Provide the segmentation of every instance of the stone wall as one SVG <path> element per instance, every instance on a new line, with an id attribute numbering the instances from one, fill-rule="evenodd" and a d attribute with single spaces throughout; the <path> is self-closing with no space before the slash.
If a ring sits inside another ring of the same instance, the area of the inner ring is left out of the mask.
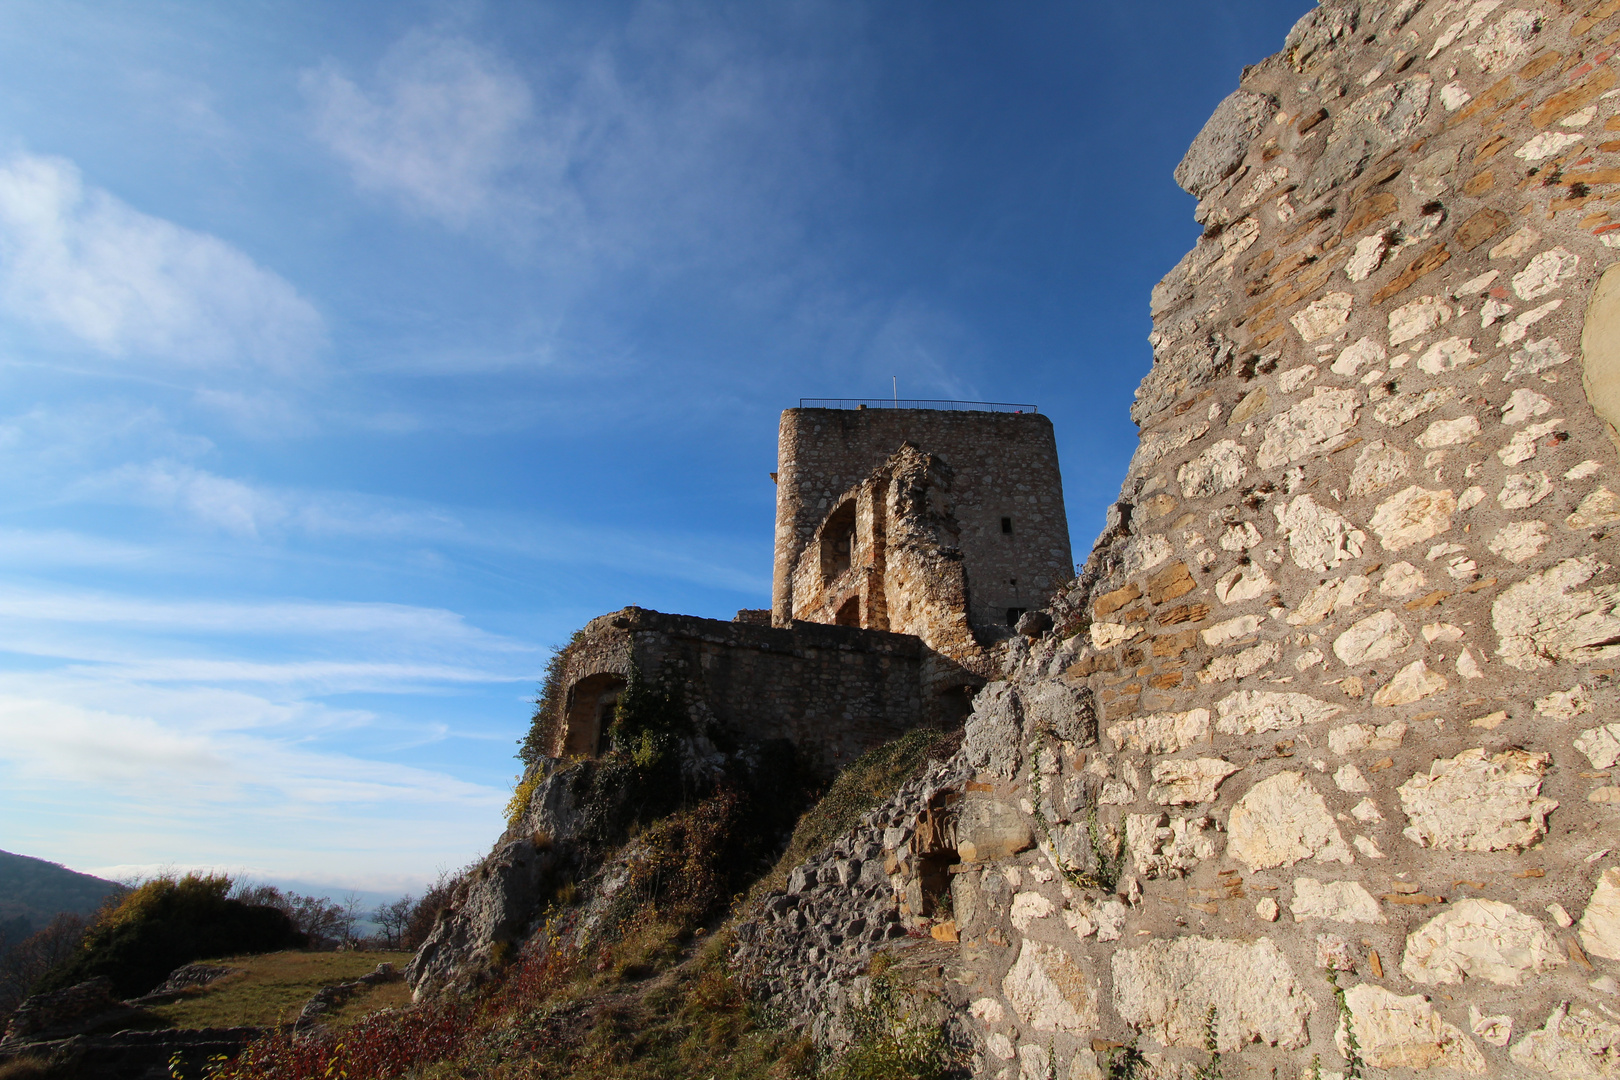
<path id="1" fill-rule="evenodd" d="M 783 412 L 780 429 L 772 620 L 781 627 L 793 619 L 793 572 L 803 553 L 841 496 L 873 473 L 906 442 L 943 459 L 953 470 L 952 494 L 963 564 L 971 582 L 969 620 L 982 633 L 1006 635 L 1008 609 L 1042 607 L 1073 570 L 1054 436 L 1049 419 L 1038 414 L 904 409 L 794 409 Z M 1003 532 L 1002 518 L 1008 519 L 1011 531 Z"/>
<path id="2" fill-rule="evenodd" d="M 1198 198 L 1203 238 L 1152 293 L 1154 363 L 1132 407 L 1142 435 L 1115 509 L 1078 582 L 1052 605 L 1055 632 L 1011 643 L 1003 677 L 978 695 L 962 753 L 951 914 L 981 1077 L 1099 1077 L 1109 1056 L 1134 1041 L 1157 1076 L 1190 1076 L 1212 1034 L 1227 1076 L 1457 1075 L 1591 1077 L 1620 1075 L 1620 729 L 1615 678 L 1620 655 L 1620 497 L 1616 496 L 1615 246 L 1620 246 L 1620 3 L 1403 1 L 1323 4 L 1218 107 L 1176 174 Z M 916 825 L 898 821 L 864 858 L 903 868 Z M 793 935 L 760 929 L 748 946 Z M 890 888 L 897 912 L 909 883 Z"/>
<path id="3" fill-rule="evenodd" d="M 1620 40 L 1620 5 L 1402 2 L 1322 5 L 1221 104 L 1178 170 L 1206 233 L 1153 293 L 1155 363 L 1132 410 L 1143 431 L 1116 510 L 1077 590 L 1055 609 L 1063 630 L 1019 652 L 1004 693 L 1026 700 L 1060 686 L 1090 689 L 1100 705 L 1100 745 L 1064 740 L 1019 712 L 977 713 L 1014 751 L 978 755 L 976 779 L 1041 838 L 1033 849 L 960 876 L 977 916 L 962 925 L 986 1047 L 981 1072 L 1004 1077 L 1048 1058 L 1077 1077 L 1135 1032 L 1164 1068 L 1203 1060 L 1206 1017 L 1241 1071 L 1341 1073 L 1353 1053 L 1328 975 L 1343 989 L 1360 1060 L 1370 1067 L 1449 1075 L 1608 1076 L 1620 1069 L 1620 892 L 1615 665 L 1620 656 L 1615 448 L 1592 404 L 1613 391 L 1614 367 L 1583 360 L 1588 303 L 1619 242 L 1620 122 L 1614 47 Z M 1587 355 L 1613 349 L 1612 328 L 1588 331 Z M 1115 839 L 1125 848 L 1116 881 L 1106 858 Z"/>
<path id="4" fill-rule="evenodd" d="M 598 714 L 575 708 L 582 687 L 594 692 L 605 674 L 626 680 L 634 666 L 650 679 L 671 671 L 683 680 L 689 703 L 701 718 L 715 719 L 746 740 L 789 739 L 810 766 L 828 775 L 866 751 L 920 725 L 958 723 L 967 710 L 969 690 L 982 681 L 908 635 L 810 623 L 781 628 L 665 614 L 635 607 L 591 620 L 572 649 L 562 679 L 571 692 L 568 715 L 595 724 Z M 583 739 L 564 728 L 556 757 L 572 744 L 581 753 L 594 754 L 595 738 Z"/>

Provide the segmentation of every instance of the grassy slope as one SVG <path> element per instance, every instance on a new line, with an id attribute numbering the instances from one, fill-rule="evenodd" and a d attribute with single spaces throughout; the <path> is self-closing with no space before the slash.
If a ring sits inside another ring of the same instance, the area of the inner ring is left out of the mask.
<path id="1" fill-rule="evenodd" d="M 323 986 L 351 981 L 387 961 L 402 969 L 413 956 L 407 952 L 286 952 L 204 961 L 238 969 L 237 973 L 190 991 L 174 1002 L 150 1009 L 170 1026 L 180 1028 L 267 1026 L 294 1020 L 308 999 Z M 337 1028 L 370 1011 L 409 1003 L 410 993 L 402 981 L 382 985 L 358 994 L 326 1022 Z"/>
<path id="2" fill-rule="evenodd" d="M 653 900 L 629 916 L 614 939 L 579 955 L 522 956 L 474 1000 L 438 1003 L 359 1019 L 343 1036 L 318 1045 L 279 1037 L 259 1045 L 220 1074 L 220 1080 L 308 1080 L 340 1074 L 493 1080 L 660 1080 L 678 1076 L 717 1080 L 811 1080 L 819 1067 L 809 1040 L 761 1012 L 730 974 L 726 962 L 732 922 L 748 916 L 758 895 L 783 884 L 791 868 L 845 833 L 933 759 L 947 758 L 960 742 L 960 732 L 915 731 L 864 756 L 844 771 L 799 822 L 778 864 L 705 927 Z M 843 1065 L 833 1074 L 846 1080 L 931 1080 L 954 1073 L 953 1068 L 880 1038 L 877 1059 Z"/>

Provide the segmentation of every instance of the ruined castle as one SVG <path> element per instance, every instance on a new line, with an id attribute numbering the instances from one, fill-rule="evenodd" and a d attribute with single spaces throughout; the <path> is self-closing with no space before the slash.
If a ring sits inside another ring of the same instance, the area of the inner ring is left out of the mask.
<path id="1" fill-rule="evenodd" d="M 864 641 L 916 641 L 916 718 L 977 683 L 960 753 L 927 769 L 748 912 L 736 927 L 732 963 L 775 1009 L 835 1045 L 840 1012 L 871 994 L 870 959 L 900 937 L 926 957 L 933 996 L 971 1046 L 974 1075 L 995 1080 L 1101 1080 L 1134 1053 L 1133 1076 L 1221 1074 L 1311 1080 L 1361 1075 L 1598 1078 L 1620 1076 L 1620 462 L 1620 0 L 1328 0 L 1299 20 L 1276 55 L 1242 72 L 1174 173 L 1197 201 L 1203 236 L 1152 292 L 1154 360 L 1131 409 L 1141 437 L 1105 530 L 1072 583 L 1051 456 L 1026 453 L 1014 483 L 996 449 L 1047 440 L 1034 417 L 995 417 L 948 443 L 901 414 L 802 412 L 784 421 L 771 627 L 735 627 L 825 657 L 806 632 Z M 1006 622 L 1054 582 L 1063 585 L 1042 619 L 1007 637 Z M 693 634 L 692 664 L 736 652 L 715 629 L 716 645 Z M 1003 518 L 1030 545 L 995 547 Z"/>
<path id="2" fill-rule="evenodd" d="M 630 672 L 678 678 L 693 709 L 748 740 L 788 739 L 810 765 L 827 774 L 869 749 L 919 725 L 954 726 L 966 718 L 973 694 L 993 675 L 989 649 L 1012 634 L 1025 610 L 1043 607 L 1074 574 L 1051 421 L 1033 410 L 960 403 L 960 408 L 797 408 L 783 412 L 780 430 L 772 609 L 741 612 L 730 622 L 630 608 L 592 620 L 569 648 L 562 676 L 564 721 L 555 732 L 552 757 L 598 754 Z"/>

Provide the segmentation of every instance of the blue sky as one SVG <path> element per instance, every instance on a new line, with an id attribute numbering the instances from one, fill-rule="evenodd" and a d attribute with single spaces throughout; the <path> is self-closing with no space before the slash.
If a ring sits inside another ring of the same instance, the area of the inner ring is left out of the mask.
<path id="1" fill-rule="evenodd" d="M 1126 406 L 1149 363 L 1147 293 L 1196 238 L 1192 201 L 1169 177 L 1190 139 L 1245 66 L 1277 50 L 1306 0 L 1167 0 L 1153 5 L 965 2 L 197 3 L 2 0 L 0 31 L 0 847 L 107 874 L 204 865 L 346 888 L 409 888 L 487 849 L 517 765 L 511 756 L 548 650 L 589 617 L 630 604 L 721 618 L 768 602 L 777 413 L 807 396 L 900 396 L 1034 402 L 1056 423 L 1077 560 L 1084 556 L 1136 441 Z"/>

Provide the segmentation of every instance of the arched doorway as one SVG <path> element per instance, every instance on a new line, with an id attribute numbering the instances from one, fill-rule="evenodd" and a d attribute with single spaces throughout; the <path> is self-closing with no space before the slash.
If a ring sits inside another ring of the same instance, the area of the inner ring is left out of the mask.
<path id="1" fill-rule="evenodd" d="M 599 673 L 582 678 L 569 689 L 563 756 L 597 757 L 602 753 L 607 732 L 612 722 L 614 708 L 626 684 L 624 677 L 611 673 Z"/>

